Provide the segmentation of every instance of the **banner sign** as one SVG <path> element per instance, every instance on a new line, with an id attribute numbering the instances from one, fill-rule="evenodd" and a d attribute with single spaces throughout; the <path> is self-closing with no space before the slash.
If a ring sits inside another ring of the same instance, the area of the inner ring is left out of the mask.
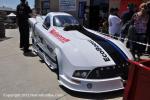
<path id="1" fill-rule="evenodd" d="M 59 0 L 59 10 L 62 11 L 76 11 L 76 0 Z"/>
<path id="2" fill-rule="evenodd" d="M 81 1 L 80 3 L 79 1 L 79 6 L 78 17 L 80 18 L 84 18 L 85 10 L 86 5 L 86 1 Z"/>

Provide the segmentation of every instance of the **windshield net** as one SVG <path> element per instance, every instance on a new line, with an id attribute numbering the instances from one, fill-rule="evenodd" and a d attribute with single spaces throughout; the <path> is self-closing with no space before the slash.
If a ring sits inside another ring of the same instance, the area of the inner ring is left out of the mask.
<path id="1" fill-rule="evenodd" d="M 68 25 L 79 25 L 79 23 L 73 16 L 59 15 L 60 16 L 55 16 L 53 20 L 54 27 L 55 26 L 60 27 L 64 27 Z"/>

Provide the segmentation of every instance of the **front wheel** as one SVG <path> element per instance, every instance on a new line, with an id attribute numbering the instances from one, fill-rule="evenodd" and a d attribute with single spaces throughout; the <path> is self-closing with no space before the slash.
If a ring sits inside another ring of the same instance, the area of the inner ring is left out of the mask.
<path id="1" fill-rule="evenodd" d="M 59 81 L 59 68 L 57 56 L 56 57 L 56 66 L 57 64 L 56 72 L 57 78 Z"/>

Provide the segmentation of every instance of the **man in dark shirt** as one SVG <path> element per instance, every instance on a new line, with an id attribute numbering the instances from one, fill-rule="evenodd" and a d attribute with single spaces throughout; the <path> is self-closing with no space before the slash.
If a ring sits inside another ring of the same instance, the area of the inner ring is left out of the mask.
<path id="1" fill-rule="evenodd" d="M 20 37 L 20 49 L 21 47 L 24 51 L 24 53 L 32 51 L 30 50 L 29 49 L 29 27 L 28 18 L 30 18 L 30 16 L 32 12 L 32 11 L 28 5 L 27 3 L 26 5 L 26 0 L 20 0 L 21 2 L 17 7 L 16 11 L 17 13 L 17 22 L 19 27 Z"/>
<path id="2" fill-rule="evenodd" d="M 129 3 L 131 4 L 128 4 L 128 11 L 127 11 L 122 15 L 121 20 L 122 18 L 122 23 L 121 34 L 121 38 L 124 38 L 127 36 L 128 32 L 128 31 L 132 17 L 134 14 L 136 9 L 134 8 L 136 8 L 134 4 L 133 3 Z M 120 41 L 124 42 L 124 40 L 123 39 Z"/>
<path id="3" fill-rule="evenodd" d="M 125 12 L 122 17 L 122 21 L 123 25 L 129 21 L 130 21 L 132 17 L 135 12 L 135 5 L 133 3 L 129 3 L 131 4 L 128 4 L 128 11 Z"/>

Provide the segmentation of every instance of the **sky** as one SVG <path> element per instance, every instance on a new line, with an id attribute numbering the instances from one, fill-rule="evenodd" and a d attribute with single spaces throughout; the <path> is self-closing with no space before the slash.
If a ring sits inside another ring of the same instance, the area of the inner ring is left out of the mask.
<path id="1" fill-rule="evenodd" d="M 4 6 L 9 7 L 16 9 L 16 7 L 20 2 L 20 0 L 0 0 L 0 7 Z M 34 0 L 27 0 L 29 4 L 29 5 L 32 9 L 34 6 Z"/>

